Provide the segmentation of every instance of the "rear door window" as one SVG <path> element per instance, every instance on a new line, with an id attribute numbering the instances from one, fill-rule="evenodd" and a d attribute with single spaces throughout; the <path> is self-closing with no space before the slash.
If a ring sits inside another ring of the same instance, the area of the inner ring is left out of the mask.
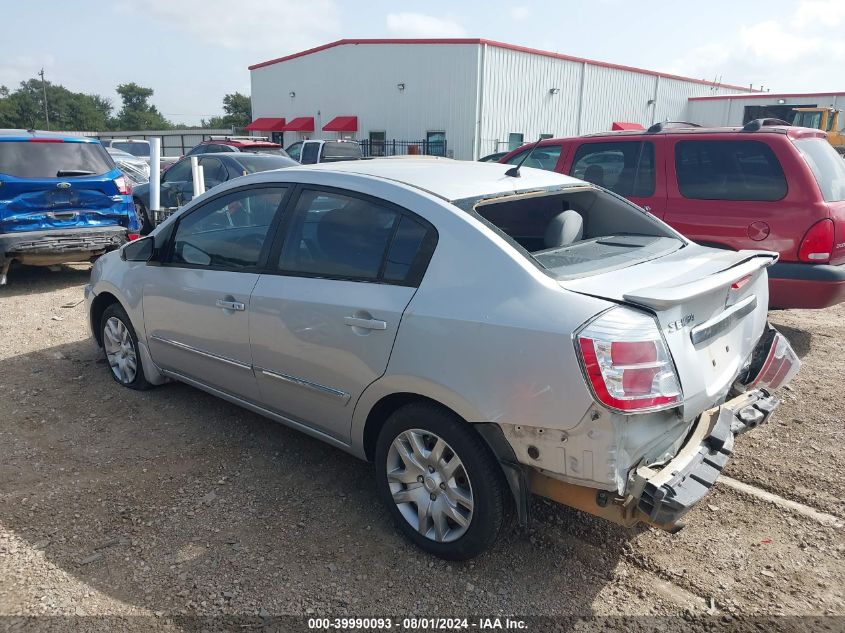
<path id="1" fill-rule="evenodd" d="M 681 195 L 688 199 L 755 201 L 778 201 L 787 194 L 787 182 L 781 165 L 770 147 L 761 141 L 693 140 L 677 142 L 675 150 L 675 160 L 678 184 Z"/>
<path id="2" fill-rule="evenodd" d="M 625 141 L 621 142 L 603 142 L 582 144 L 577 150 L 573 160 L 570 176 L 587 181 L 610 190 L 624 197 L 651 197 L 655 191 L 655 156 L 654 143 L 647 141 Z"/>
<path id="3" fill-rule="evenodd" d="M 0 173 L 20 178 L 66 178 L 105 174 L 115 168 L 114 163 L 100 143 L 64 142 L 0 141 Z"/>
<path id="4" fill-rule="evenodd" d="M 280 272 L 308 276 L 361 281 L 378 281 L 406 285 L 417 285 L 433 249 L 432 240 L 436 240 L 433 229 L 401 209 L 369 199 L 333 191 L 303 190 L 294 210 L 279 258 L 278 268 Z"/>
<path id="5" fill-rule="evenodd" d="M 845 200 L 845 160 L 826 140 L 819 138 L 810 138 L 794 141 L 797 147 L 813 172 L 826 202 L 835 202 Z"/>

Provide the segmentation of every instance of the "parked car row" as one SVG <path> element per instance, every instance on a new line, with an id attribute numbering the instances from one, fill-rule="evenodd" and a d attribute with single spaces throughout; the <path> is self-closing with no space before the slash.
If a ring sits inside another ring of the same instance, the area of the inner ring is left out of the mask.
<path id="1" fill-rule="evenodd" d="M 145 389 L 172 380 L 184 382 L 311 435 L 375 464 L 377 491 L 402 533 L 427 552 L 449 559 L 470 559 L 492 546 L 512 513 L 527 525 L 532 492 L 627 526 L 642 522 L 675 532 L 688 511 L 708 493 L 731 455 L 737 437 L 769 419 L 779 403 L 772 393 L 789 381 L 801 365 L 786 339 L 767 325 L 767 272 L 778 256 L 768 251 L 715 249 L 692 242 L 653 215 L 595 184 L 534 168 L 444 160 L 383 160 L 338 162 L 254 173 L 219 184 L 161 223 L 148 236 L 97 259 L 85 293 L 90 325 L 113 379 L 126 388 Z M 242 157 L 218 152 L 204 158 Z"/>
<path id="2" fill-rule="evenodd" d="M 293 166 L 299 164 L 285 155 L 276 153 L 254 153 L 248 151 L 200 153 L 197 161 L 203 168 L 206 191 L 234 178 L 257 172 Z M 195 154 L 189 154 L 163 173 L 160 182 L 160 218 L 167 217 L 192 199 L 194 188 L 191 159 Z M 148 234 L 157 222 L 150 212 L 150 184 L 146 183 L 133 188 L 133 199 L 137 213 L 142 225 L 141 234 Z"/>
<path id="3" fill-rule="evenodd" d="M 742 128 L 703 128 L 686 124 L 659 124 L 646 131 L 607 132 L 580 137 L 542 140 L 537 147 L 524 146 L 499 159 L 502 163 L 516 164 L 530 152 L 526 165 L 570 175 L 597 184 L 631 200 L 698 243 L 729 250 L 764 249 L 778 253 L 780 259 L 769 271 L 772 308 L 821 308 L 845 301 L 845 163 L 820 130 L 789 126 L 780 121 L 753 121 Z"/>

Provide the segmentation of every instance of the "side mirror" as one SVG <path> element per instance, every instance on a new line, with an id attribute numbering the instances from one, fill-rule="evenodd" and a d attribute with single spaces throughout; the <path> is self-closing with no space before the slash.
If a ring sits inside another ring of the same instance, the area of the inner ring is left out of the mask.
<path id="1" fill-rule="evenodd" d="M 145 262 L 150 260 L 155 249 L 155 242 L 153 237 L 148 236 L 129 243 L 121 249 L 121 257 L 124 261 Z"/>

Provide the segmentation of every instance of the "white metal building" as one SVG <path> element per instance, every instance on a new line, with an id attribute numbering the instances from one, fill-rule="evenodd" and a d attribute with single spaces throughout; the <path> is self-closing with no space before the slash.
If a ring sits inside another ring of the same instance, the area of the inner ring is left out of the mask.
<path id="1" fill-rule="evenodd" d="M 284 145 L 303 138 L 354 138 L 371 142 L 373 148 L 386 147 L 389 154 L 391 140 L 412 141 L 412 152 L 445 141 L 448 154 L 460 159 L 476 159 L 486 154 L 512 148 L 543 135 L 563 136 L 610 130 L 613 122 L 635 123 L 646 126 L 661 120 L 684 120 L 689 97 L 737 94 L 749 89 L 542 51 L 481 39 L 419 40 L 344 40 L 250 66 L 253 121 L 247 129 L 283 136 Z"/>
<path id="2" fill-rule="evenodd" d="M 738 126 L 758 118 L 777 118 L 793 122 L 793 108 L 802 107 L 819 107 L 832 108 L 840 110 L 845 109 L 845 91 L 833 93 L 760 93 L 693 97 L 689 99 L 688 111 L 689 121 L 707 126 Z M 841 120 L 840 125 L 845 125 L 845 120 Z"/>

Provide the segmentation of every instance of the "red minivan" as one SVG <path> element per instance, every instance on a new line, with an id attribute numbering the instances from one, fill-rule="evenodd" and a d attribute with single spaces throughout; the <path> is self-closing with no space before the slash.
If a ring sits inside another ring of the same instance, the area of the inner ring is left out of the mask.
<path id="1" fill-rule="evenodd" d="M 845 301 L 845 162 L 827 141 L 825 133 L 814 129 L 793 127 L 779 120 L 756 120 L 741 128 L 704 128 L 684 123 L 660 123 L 644 131 L 609 132 L 580 137 L 542 140 L 524 165 L 552 170 L 595 183 L 631 200 L 700 244 L 729 249 L 759 249 L 777 251 L 780 261 L 769 269 L 771 308 L 823 308 Z M 518 163 L 532 147 L 529 143 L 501 158 L 502 163 Z"/>

